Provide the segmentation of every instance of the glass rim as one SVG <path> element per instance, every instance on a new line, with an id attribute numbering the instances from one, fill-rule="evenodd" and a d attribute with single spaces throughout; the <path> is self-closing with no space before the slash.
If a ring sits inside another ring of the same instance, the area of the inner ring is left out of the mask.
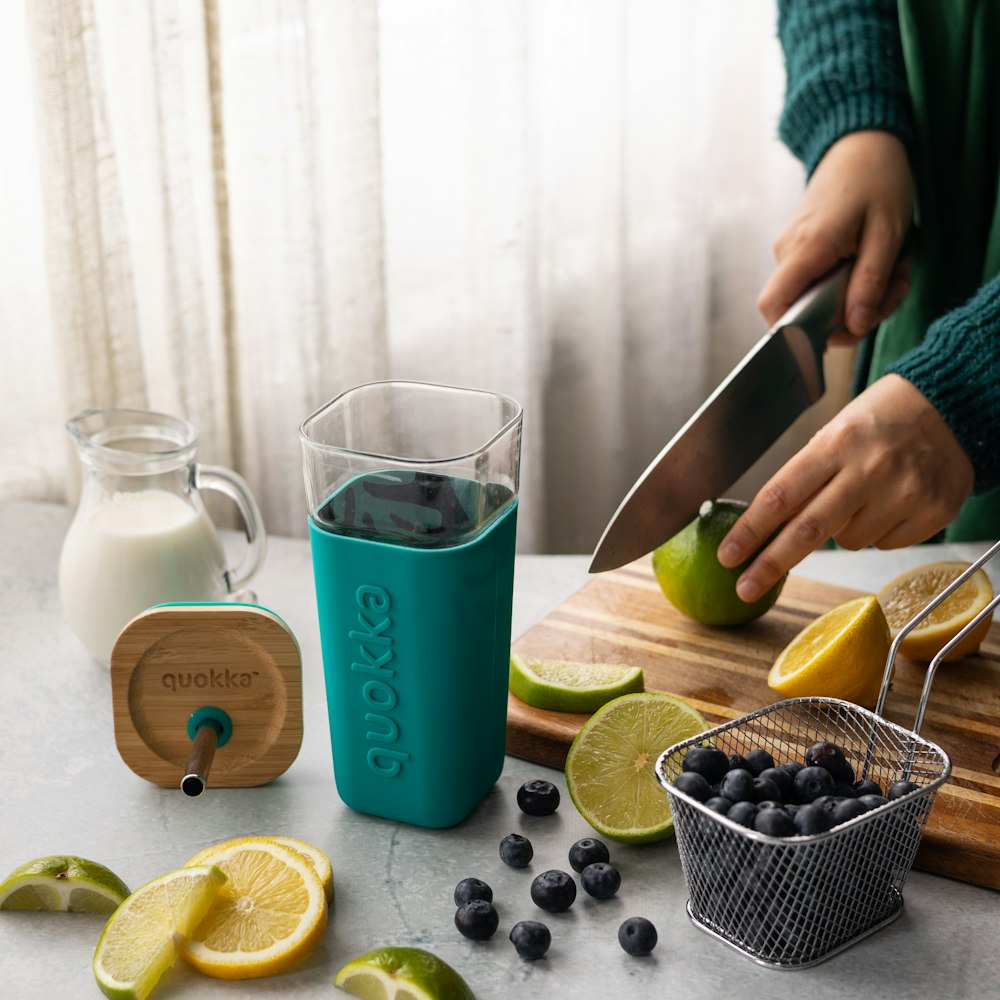
<path id="1" fill-rule="evenodd" d="M 436 466 L 468 460 L 488 450 L 523 419 L 523 410 L 519 402 L 508 394 L 489 390 L 407 379 L 382 379 L 356 385 L 337 394 L 304 419 L 298 428 L 301 442 L 316 450 L 328 453 L 344 453 L 379 460 L 384 460 L 407 467 L 423 467 Z M 309 435 L 308 426 L 336 404 L 347 397 L 363 390 L 381 386 L 417 387 L 421 389 L 438 389 L 453 393 L 461 393 L 496 399 L 510 405 L 513 410 L 512 416 L 489 438 L 474 449 L 449 456 L 430 458 L 407 457 L 325 443 Z"/>
<path id="2" fill-rule="evenodd" d="M 65 426 L 78 445 L 82 456 L 87 459 L 99 461 L 122 470 L 138 468 L 147 472 L 150 466 L 182 466 L 190 460 L 198 445 L 198 431 L 191 422 L 167 413 L 139 408 L 93 407 L 81 411 L 68 420 Z M 142 439 L 166 446 L 143 451 L 115 446 L 115 442 L 125 438 Z M 110 422 L 100 425 L 101 418 L 111 418 Z"/>

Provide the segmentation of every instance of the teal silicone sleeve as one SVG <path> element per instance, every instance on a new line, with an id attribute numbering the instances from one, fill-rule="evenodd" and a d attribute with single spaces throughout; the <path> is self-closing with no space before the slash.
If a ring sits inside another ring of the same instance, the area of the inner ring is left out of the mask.
<path id="1" fill-rule="evenodd" d="M 450 827 L 468 816 L 499 778 L 504 761 L 516 515 L 517 501 L 479 536 L 464 544 L 442 548 L 415 548 L 324 531 L 310 518 L 310 531 L 336 785 L 343 802 L 359 811 L 430 828 Z"/>

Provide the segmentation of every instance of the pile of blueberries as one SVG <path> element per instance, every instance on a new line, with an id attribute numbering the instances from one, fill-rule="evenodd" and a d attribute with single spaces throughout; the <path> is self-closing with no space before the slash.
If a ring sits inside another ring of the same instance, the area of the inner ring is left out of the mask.
<path id="1" fill-rule="evenodd" d="M 691 908 L 701 921 L 718 929 L 756 956 L 783 964 L 811 961 L 898 908 L 898 860 L 895 851 L 882 850 L 882 837 L 895 844 L 915 846 L 920 834 L 911 810 L 895 811 L 888 823 L 867 826 L 849 846 L 852 864 L 840 865 L 829 840 L 821 853 L 797 849 L 797 839 L 818 835 L 918 790 L 915 782 L 899 780 L 885 790 L 869 778 L 858 779 L 842 748 L 826 740 L 811 745 L 801 761 L 778 763 L 764 748 L 730 756 L 715 747 L 699 746 L 689 749 L 672 786 L 739 825 L 780 840 L 779 845 L 746 837 L 736 841 L 707 819 L 697 826 L 697 853 L 691 857 L 698 876 L 689 882 Z M 832 868 L 821 872 L 816 865 L 832 857 Z"/>
<path id="2" fill-rule="evenodd" d="M 489 940 L 499 926 L 499 915 L 493 903 L 493 892 L 488 883 L 470 876 L 461 880 L 454 889 L 456 907 L 455 924 L 461 934 L 472 940 Z M 579 874 L 582 888 L 595 899 L 608 899 L 615 895 L 621 884 L 621 875 L 610 862 L 610 852 L 604 843 L 594 838 L 583 838 L 569 848 L 568 860 L 573 870 Z M 566 911 L 576 899 L 577 887 L 573 877 L 563 870 L 552 869 L 539 874 L 531 883 L 530 894 L 534 903 L 545 911 L 554 913 Z M 523 919 L 512 927 L 509 937 L 519 956 L 527 960 L 540 959 L 551 945 L 551 932 L 543 922 Z M 525 782 L 517 792 L 518 807 L 530 816 L 549 816 L 559 807 L 560 798 L 559 789 L 550 782 L 539 779 Z M 627 953 L 638 956 L 650 953 L 657 943 L 657 933 L 653 924 L 644 917 L 630 917 L 621 924 L 618 933 L 619 943 Z M 503 838 L 498 846 L 501 862 L 513 868 L 525 868 L 530 864 L 534 853 L 530 839 L 513 832 Z"/>
<path id="3" fill-rule="evenodd" d="M 766 749 L 755 749 L 744 755 L 728 755 L 715 747 L 695 746 L 689 750 L 682 761 L 682 770 L 672 782 L 675 787 L 712 810 L 747 828 L 775 837 L 808 836 L 822 833 L 878 807 L 917 790 L 917 784 L 907 780 L 896 781 L 886 792 L 871 779 L 856 780 L 854 771 L 841 748 L 832 742 L 815 742 L 805 753 L 804 760 L 777 764 Z"/>

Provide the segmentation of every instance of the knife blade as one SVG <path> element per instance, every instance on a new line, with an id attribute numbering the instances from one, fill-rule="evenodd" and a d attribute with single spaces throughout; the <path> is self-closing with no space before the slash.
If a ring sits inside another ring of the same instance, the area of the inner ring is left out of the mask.
<path id="1" fill-rule="evenodd" d="M 692 521 L 704 501 L 718 498 L 761 457 L 794 420 L 820 399 L 825 390 L 822 359 L 829 336 L 844 329 L 843 310 L 851 262 L 844 262 L 808 289 L 754 346 L 661 451 L 627 493 L 605 529 L 594 552 L 589 571 L 595 573 L 617 568 L 652 551 Z"/>

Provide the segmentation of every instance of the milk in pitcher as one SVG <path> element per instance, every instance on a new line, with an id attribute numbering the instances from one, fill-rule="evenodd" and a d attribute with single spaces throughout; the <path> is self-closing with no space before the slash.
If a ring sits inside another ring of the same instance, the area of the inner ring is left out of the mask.
<path id="1" fill-rule="evenodd" d="M 185 501 L 181 496 L 159 488 L 137 491 L 108 493 L 98 505 L 80 510 L 67 535 L 60 563 L 59 582 L 61 599 L 69 623 L 95 659 L 106 665 L 120 630 L 135 615 L 155 604 L 179 601 L 220 600 L 226 597 L 225 581 L 226 555 L 218 536 L 202 505 Z"/>

